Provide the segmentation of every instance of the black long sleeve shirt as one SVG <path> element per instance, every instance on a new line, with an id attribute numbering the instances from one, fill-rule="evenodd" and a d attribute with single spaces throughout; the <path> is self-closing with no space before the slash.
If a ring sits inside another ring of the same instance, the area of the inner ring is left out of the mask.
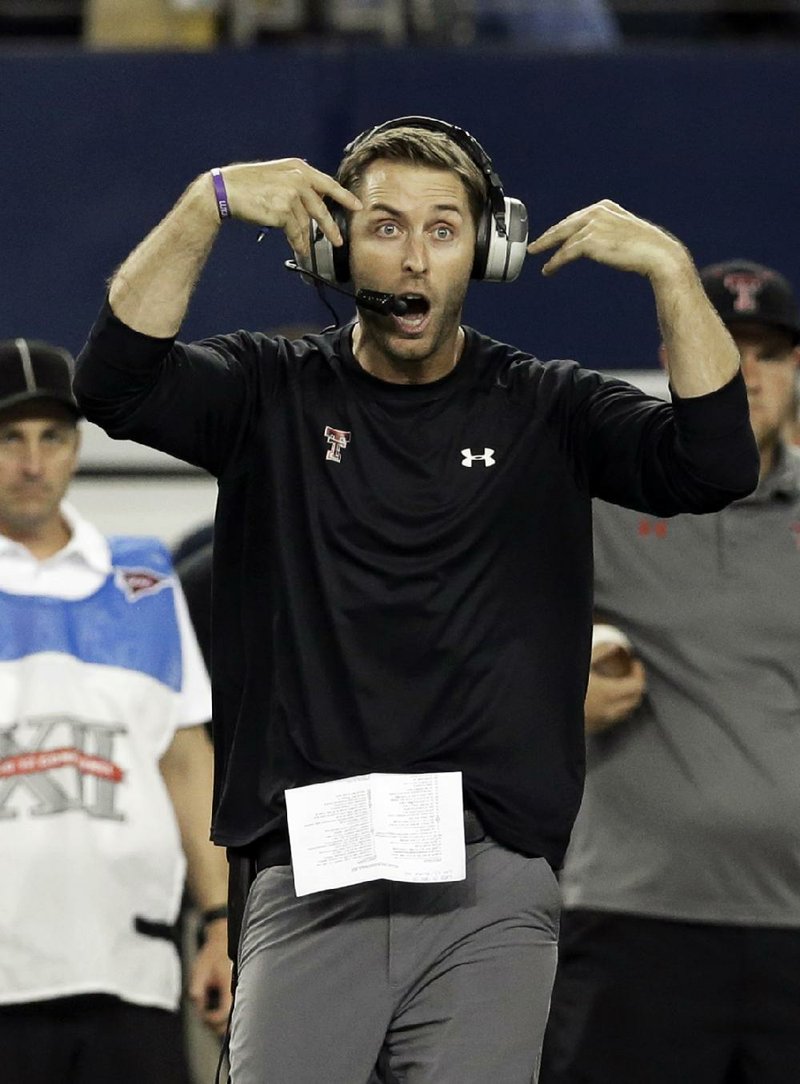
<path id="1" fill-rule="evenodd" d="M 349 327 L 293 341 L 243 332 L 191 344 L 143 336 L 122 324 L 105 306 L 79 359 L 75 390 L 86 415 L 115 437 L 135 439 L 208 469 L 220 483 L 215 529 L 212 671 L 216 760 L 213 835 L 218 843 L 238 846 L 283 829 L 285 788 L 370 772 L 462 771 L 465 797 L 500 844 L 560 865 L 581 796 L 584 764 L 583 705 L 589 660 L 592 599 L 591 497 L 597 496 L 659 516 L 717 510 L 755 488 L 759 467 L 741 375 L 713 394 L 668 404 L 570 362 L 543 362 L 467 328 L 464 353 L 452 373 L 432 383 L 402 386 L 377 380 L 359 367 L 351 352 Z"/>

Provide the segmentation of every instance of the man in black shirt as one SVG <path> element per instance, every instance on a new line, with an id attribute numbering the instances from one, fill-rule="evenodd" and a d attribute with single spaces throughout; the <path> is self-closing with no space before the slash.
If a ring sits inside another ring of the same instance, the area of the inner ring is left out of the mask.
<path id="1" fill-rule="evenodd" d="M 592 632 L 591 499 L 596 495 L 658 516 L 715 511 L 754 488 L 759 470 L 736 348 L 705 295 L 690 256 L 678 240 L 607 200 L 577 212 L 543 233 L 527 251 L 555 250 L 542 270 L 548 274 L 581 255 L 649 278 L 671 362 L 672 405 L 567 362 L 545 363 L 460 325 L 469 276 L 499 281 L 516 276 L 526 248 L 525 208 L 505 196 L 485 151 L 461 129 L 425 118 L 399 118 L 350 143 L 336 180 L 297 159 L 234 165 L 200 176 L 121 267 L 79 363 L 76 389 L 85 413 L 115 437 L 138 439 L 210 470 L 220 479 L 214 548 L 213 682 L 216 759 L 214 838 L 234 855 L 250 854 L 258 871 L 244 914 L 230 1056 L 235 1084 L 364 1082 L 379 1055 L 407 1084 L 528 1084 L 535 1076 L 556 958 L 559 896 L 552 870 L 560 865 L 581 795 L 583 776 L 583 705 Z M 228 218 L 283 229 L 301 265 L 360 292 L 357 317 L 346 327 L 292 341 L 242 331 L 187 345 L 175 337 L 221 222 Z M 345 878 L 346 849 L 388 807 L 398 875 L 355 853 Z M 449 842 L 455 773 L 467 847 Z M 318 892 L 299 887 L 317 859 Z"/>

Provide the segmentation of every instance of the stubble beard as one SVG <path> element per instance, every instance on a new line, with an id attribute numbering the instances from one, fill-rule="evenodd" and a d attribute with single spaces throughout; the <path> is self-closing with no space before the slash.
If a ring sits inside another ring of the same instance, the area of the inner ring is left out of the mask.
<path id="1" fill-rule="evenodd" d="M 461 320 L 465 288 L 458 301 L 454 297 L 449 299 L 433 327 L 430 327 L 423 338 L 399 338 L 398 333 L 394 327 L 385 317 L 366 311 L 361 313 L 360 317 L 368 338 L 372 341 L 391 364 L 401 370 L 416 372 L 437 353 L 451 336 L 455 340 Z M 428 347 L 423 345 L 427 336 L 431 336 Z"/>

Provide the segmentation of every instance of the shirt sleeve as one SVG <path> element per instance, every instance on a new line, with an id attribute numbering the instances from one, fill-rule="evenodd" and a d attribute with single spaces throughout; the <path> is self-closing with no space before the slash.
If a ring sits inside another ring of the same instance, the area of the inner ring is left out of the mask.
<path id="1" fill-rule="evenodd" d="M 120 322 L 106 300 L 77 360 L 74 387 L 76 398 L 86 417 L 117 439 L 132 439 L 219 475 L 239 441 L 245 438 L 261 398 L 276 380 L 274 341 L 267 336 L 242 331 L 191 343 L 145 335 Z"/>
<path id="2" fill-rule="evenodd" d="M 654 399 L 622 381 L 604 378 L 582 370 L 576 385 L 587 382 L 573 403 L 572 435 L 574 452 L 591 496 L 659 516 L 669 516 L 681 512 L 702 513 L 716 511 L 752 492 L 758 483 L 759 455 L 750 424 L 746 390 L 740 371 L 724 386 L 704 396 L 682 399 L 673 393 L 672 403 Z"/>

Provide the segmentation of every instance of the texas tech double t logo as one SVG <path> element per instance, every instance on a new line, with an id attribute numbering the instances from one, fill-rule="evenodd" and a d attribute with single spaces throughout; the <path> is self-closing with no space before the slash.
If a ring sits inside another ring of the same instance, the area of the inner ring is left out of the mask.
<path id="1" fill-rule="evenodd" d="M 345 431 L 328 426 L 325 426 L 324 435 L 329 446 L 326 456 L 326 460 L 330 461 L 341 462 L 341 455 L 343 450 L 351 440 L 351 432 Z"/>

